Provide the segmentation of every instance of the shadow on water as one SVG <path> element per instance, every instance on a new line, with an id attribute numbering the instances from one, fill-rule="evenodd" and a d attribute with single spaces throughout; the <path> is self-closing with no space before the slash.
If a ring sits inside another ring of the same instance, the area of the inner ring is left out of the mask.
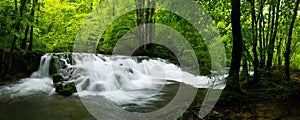
<path id="1" fill-rule="evenodd" d="M 93 117 L 85 107 L 78 96 L 64 97 L 56 94 L 48 95 L 42 93 L 38 93 L 33 95 L 20 97 L 9 100 L 0 100 L 0 120 L 40 120 L 44 119 L 55 120 L 93 120 L 97 119 Z M 126 104 L 117 106 L 129 112 L 141 113 L 145 113 L 154 111 L 159 109 L 163 107 L 169 103 L 173 99 L 177 92 L 180 85 L 180 83 L 176 82 L 172 82 L 172 84 L 168 84 L 163 87 L 160 92 L 163 94 L 158 95 L 159 100 L 151 101 L 147 104 L 142 105 L 130 104 Z M 105 110 L 108 108 L 97 108 L 99 109 Z M 105 99 L 103 96 L 99 99 Z M 113 115 L 115 112 L 109 112 Z M 107 116 L 103 116 L 104 119 Z M 199 95 L 204 97 L 204 95 Z"/>
<path id="2" fill-rule="evenodd" d="M 55 120 L 89 120 L 94 120 L 95 118 L 86 110 L 79 97 L 71 96 L 73 97 L 63 97 L 59 95 L 51 95 L 37 94 L 35 95 L 27 96 L 19 98 L 17 98 L 12 101 L 7 102 L 1 101 L 0 102 L 0 119 L 3 120 L 40 120 L 44 119 Z"/>

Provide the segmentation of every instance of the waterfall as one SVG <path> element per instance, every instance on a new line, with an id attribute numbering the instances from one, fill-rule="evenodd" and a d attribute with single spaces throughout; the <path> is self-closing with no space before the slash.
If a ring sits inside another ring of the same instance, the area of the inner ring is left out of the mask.
<path id="1" fill-rule="evenodd" d="M 78 53 L 48 53 L 41 57 L 40 65 L 38 70 L 32 74 L 30 78 L 25 78 L 16 84 L 0 87 L 0 95 L 6 93 L 9 91 L 15 91 L 12 93 L 8 93 L 10 97 L 26 95 L 30 95 L 37 91 L 49 94 L 55 93 L 49 69 L 53 69 L 53 64 L 51 64 L 51 60 L 55 61 L 54 67 L 56 73 L 61 75 L 65 81 L 72 82 L 76 84 L 77 93 L 73 94 L 81 97 L 90 96 L 102 96 L 118 104 L 126 104 L 130 103 L 139 104 L 146 104 L 148 101 L 159 100 L 158 96 L 162 94 L 160 91 L 166 84 L 173 84 L 176 82 L 184 83 L 199 88 L 205 88 L 209 87 L 213 84 L 216 84 L 209 77 L 203 76 L 197 76 L 184 71 L 178 66 L 160 58 L 152 59 L 149 58 L 145 59 L 139 59 L 138 57 L 118 56 L 117 55 L 107 56 L 100 54 Z M 223 89 L 225 86 L 221 83 L 217 88 Z M 220 79 L 224 78 L 227 75 L 221 75 Z M 222 81 L 218 82 L 222 83 Z"/>
<path id="2" fill-rule="evenodd" d="M 50 64 L 51 56 L 50 54 L 46 54 L 41 57 L 40 64 L 38 71 L 32 73 L 32 75 L 28 78 L 24 78 L 22 79 L 18 82 L 14 84 L 11 84 L 3 86 L 0 87 L 0 100 L 5 101 L 9 101 L 12 99 L 14 99 L 20 97 L 32 95 L 39 93 L 51 94 L 55 93 L 55 90 L 53 86 L 52 80 L 49 76 L 49 68 Z"/>
<path id="3" fill-rule="evenodd" d="M 49 68 L 52 56 L 51 54 L 46 54 L 42 56 L 40 62 L 39 68 L 38 71 L 34 72 L 31 76 L 31 78 L 41 78 L 48 77 L 49 75 Z"/>

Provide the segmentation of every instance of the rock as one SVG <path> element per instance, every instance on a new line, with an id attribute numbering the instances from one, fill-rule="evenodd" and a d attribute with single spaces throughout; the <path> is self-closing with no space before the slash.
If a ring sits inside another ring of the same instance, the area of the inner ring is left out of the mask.
<path id="1" fill-rule="evenodd" d="M 85 79 L 81 85 L 81 88 L 84 89 L 86 89 L 89 85 L 90 87 L 90 79 L 86 79 L 86 81 Z"/>
<path id="2" fill-rule="evenodd" d="M 57 83 L 53 84 L 55 85 L 55 87 L 56 90 L 54 90 L 58 93 L 60 93 L 63 89 L 63 84 L 61 83 Z"/>
<path id="3" fill-rule="evenodd" d="M 74 82 L 69 82 L 65 81 L 63 77 L 61 76 L 63 75 L 57 74 L 53 74 L 52 76 L 54 85 L 57 93 L 64 96 L 69 96 L 76 92 L 77 92 L 76 87 Z"/>
<path id="4" fill-rule="evenodd" d="M 67 63 L 72 64 L 72 60 L 73 58 L 72 53 L 65 53 L 64 56 L 65 60 L 66 58 Z"/>
<path id="5" fill-rule="evenodd" d="M 55 83 L 56 92 L 64 96 L 69 96 L 76 92 L 77 92 L 76 87 L 74 82 L 69 82 L 64 85 L 63 84 L 62 82 L 58 83 Z"/>
<path id="6" fill-rule="evenodd" d="M 63 77 L 61 75 L 57 74 L 54 74 L 52 75 L 53 79 L 53 83 L 56 83 L 64 81 Z"/>
<path id="7" fill-rule="evenodd" d="M 59 73 L 60 68 L 61 69 L 64 69 L 68 66 L 66 66 L 64 61 L 62 60 L 57 56 L 52 56 L 50 63 L 49 70 L 49 75 L 51 75 Z"/>
<path id="8" fill-rule="evenodd" d="M 55 58 L 52 57 L 50 62 L 49 71 L 49 75 L 57 74 L 58 73 L 56 65 Z"/>
<path id="9" fill-rule="evenodd" d="M 129 73 L 133 73 L 133 71 L 130 67 L 128 70 Z"/>
<path id="10" fill-rule="evenodd" d="M 76 92 L 77 92 L 76 87 L 74 82 L 69 82 L 71 83 L 66 83 L 63 87 L 63 91 L 61 93 L 62 95 L 67 96 L 71 95 Z"/>

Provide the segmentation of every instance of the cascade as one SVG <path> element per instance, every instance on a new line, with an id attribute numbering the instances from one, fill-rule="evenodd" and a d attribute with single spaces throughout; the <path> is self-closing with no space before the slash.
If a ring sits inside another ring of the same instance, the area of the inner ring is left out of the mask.
<path id="1" fill-rule="evenodd" d="M 73 94 L 81 97 L 88 96 L 102 96 L 118 104 L 125 104 L 129 103 L 142 104 L 147 103 L 147 101 L 158 100 L 157 96 L 163 94 L 159 91 L 167 84 L 172 84 L 176 82 L 187 84 L 199 88 L 207 88 L 217 84 L 214 82 L 222 83 L 222 81 L 215 81 L 206 76 L 197 76 L 184 71 L 176 65 L 159 58 L 153 59 L 148 58 L 146 59 L 139 59 L 139 57 L 132 57 L 116 55 L 106 56 L 101 54 L 79 53 L 47 53 L 41 57 L 40 65 L 37 71 L 32 74 L 31 77 L 22 79 L 21 81 L 13 85 L 4 86 L 0 88 L 0 94 L 5 94 L 5 91 L 15 91 L 9 94 L 10 97 L 34 94 L 34 92 L 43 92 L 49 94 L 55 94 L 55 90 L 51 74 L 55 73 L 61 75 L 66 83 L 69 82 L 74 82 L 76 85 L 77 93 Z M 215 88 L 223 89 L 226 86 L 222 84 L 214 87 Z M 227 75 L 220 75 L 220 79 L 224 78 Z"/>

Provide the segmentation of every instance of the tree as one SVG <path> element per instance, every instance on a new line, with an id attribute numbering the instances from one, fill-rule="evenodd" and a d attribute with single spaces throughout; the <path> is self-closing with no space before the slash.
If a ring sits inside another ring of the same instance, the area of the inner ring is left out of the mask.
<path id="1" fill-rule="evenodd" d="M 274 46 L 276 38 L 278 25 L 279 19 L 279 9 L 281 0 L 278 0 L 277 3 L 276 12 L 275 25 L 273 24 L 274 22 L 275 7 L 272 8 L 274 8 L 273 11 L 273 15 L 272 24 L 271 28 L 272 26 L 271 32 L 273 31 L 271 38 L 269 42 L 268 55 L 267 64 L 267 68 L 270 68 L 272 65 L 273 54 L 274 50 Z M 274 27 L 274 32 L 273 30 Z"/>
<path id="2" fill-rule="evenodd" d="M 252 23 L 252 34 L 253 46 L 252 50 L 254 58 L 253 62 L 254 72 L 254 82 L 257 82 L 258 80 L 258 62 L 257 47 L 257 29 L 255 9 L 255 0 L 249 0 L 249 1 L 251 5 L 251 9 Z"/>
<path id="3" fill-rule="evenodd" d="M 30 31 L 30 37 L 29 42 L 28 51 L 31 51 L 33 46 L 32 43 L 33 45 L 33 28 L 34 30 L 33 24 L 32 26 L 31 24 Z M 31 20 L 32 24 L 34 23 L 34 19 L 35 15 L 34 17 L 35 12 L 35 8 L 38 2 L 38 0 L 33 0 L 32 5 L 31 13 L 32 21 Z"/>
<path id="4" fill-rule="evenodd" d="M 146 41 L 147 41 L 151 42 L 153 38 L 154 26 L 154 24 L 146 24 L 149 23 L 155 23 L 155 18 L 154 16 L 155 12 L 155 8 L 156 0 L 135 0 L 136 4 L 136 22 L 139 27 L 139 32 L 138 30 L 137 36 L 138 36 L 141 43 L 146 43 Z M 145 51 L 149 49 L 149 48 L 146 47 L 146 45 L 143 45 L 143 50 Z M 145 7 L 147 6 L 148 8 Z"/>
<path id="5" fill-rule="evenodd" d="M 17 19 L 14 26 L 15 31 L 12 43 L 10 49 L 10 53 L 9 62 L 6 66 L 6 68 L 4 73 L 5 75 L 10 68 L 11 70 L 12 58 L 13 60 L 13 55 L 17 40 L 18 40 L 20 35 L 19 36 L 19 32 L 21 28 L 21 22 L 23 15 L 23 13 L 25 6 L 26 1 L 25 0 L 21 0 L 21 5 L 19 10 L 18 7 L 18 0 L 14 0 L 15 6 L 15 11 L 18 12 L 16 11 L 20 10 L 19 13 L 20 13 L 19 18 L 17 15 Z"/>
<path id="6" fill-rule="evenodd" d="M 232 31 L 233 39 L 232 57 L 230 69 L 229 76 L 229 88 L 238 91 L 240 91 L 239 81 L 239 77 L 240 65 L 242 55 L 243 47 L 243 43 L 241 30 L 240 17 L 241 13 L 240 12 L 240 0 L 231 0 L 232 9 L 231 14 Z"/>
<path id="7" fill-rule="evenodd" d="M 29 28 L 29 25 L 26 25 L 24 34 L 24 38 L 21 39 L 21 49 L 25 50 L 26 49 L 26 45 Z M 23 8 L 27 9 L 26 8 L 26 4 L 30 3 L 30 1 L 28 0 L 29 1 L 24 1 L 22 0 L 21 2 L 22 6 L 25 6 Z"/>
<path id="8" fill-rule="evenodd" d="M 286 49 L 286 51 L 284 55 L 285 59 L 285 66 L 286 76 L 286 80 L 290 81 L 290 58 L 291 48 L 291 44 L 293 29 L 296 17 L 297 17 L 297 13 L 299 5 L 300 0 L 297 0 L 295 4 L 295 7 L 293 11 L 294 11 L 290 26 L 288 36 L 288 40 L 286 46 L 287 44 Z"/>

